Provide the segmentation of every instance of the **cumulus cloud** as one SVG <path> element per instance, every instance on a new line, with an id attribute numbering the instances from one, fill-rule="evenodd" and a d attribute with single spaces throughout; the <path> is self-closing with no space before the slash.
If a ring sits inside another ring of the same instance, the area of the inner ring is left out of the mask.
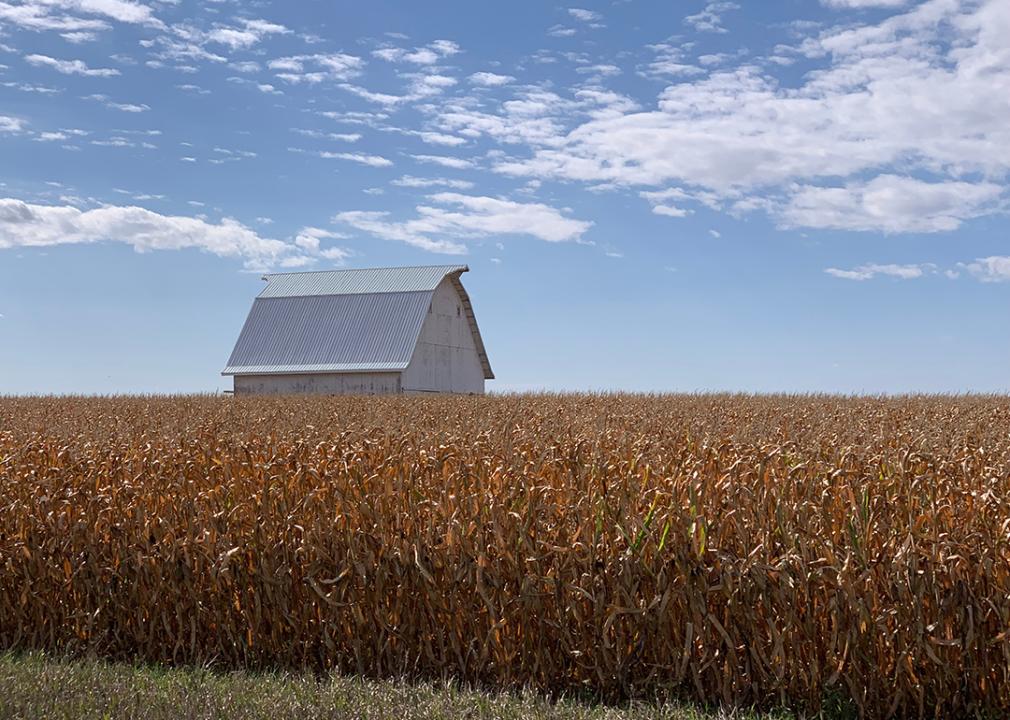
<path id="1" fill-rule="evenodd" d="M 963 269 L 982 282 L 1003 282 L 1010 281 L 1010 256 L 990 256 L 984 258 L 980 258 L 973 262 L 959 264 L 959 268 Z"/>
<path id="2" fill-rule="evenodd" d="M 326 239 L 347 239 L 347 235 L 320 228 L 310 227 L 303 227 L 295 237 L 294 243 L 297 247 L 310 254 L 306 256 L 296 256 L 296 261 L 307 260 L 311 262 L 317 257 L 336 262 L 341 264 L 352 254 L 350 250 L 340 247 L 323 248 L 320 241 Z M 288 267 L 293 266 L 289 263 Z"/>
<path id="3" fill-rule="evenodd" d="M 112 68 L 91 68 L 84 62 L 80 60 L 62 60 L 38 54 L 25 55 L 25 60 L 30 64 L 37 66 L 48 66 L 63 74 L 99 77 L 106 77 L 117 76 L 121 74 L 119 70 Z"/>
<path id="4" fill-rule="evenodd" d="M 333 220 L 380 238 L 404 242 L 428 251 L 455 254 L 467 252 L 463 240 L 503 235 L 526 235 L 550 242 L 577 241 L 591 227 L 592 223 L 569 218 L 556 209 L 540 203 L 521 203 L 497 198 L 442 192 L 430 196 L 433 205 L 419 205 L 416 209 L 418 217 L 405 221 L 394 221 L 386 212 L 352 211 L 338 213 Z"/>
<path id="5" fill-rule="evenodd" d="M 12 198 L 1 198 L 0 203 L 0 250 L 21 247 L 44 247 L 60 245 L 111 242 L 123 242 L 138 251 L 198 249 L 217 256 L 241 259 L 249 269 L 265 269 L 290 263 L 307 264 L 319 258 L 340 260 L 343 256 L 334 249 L 325 250 L 319 247 L 318 238 L 336 236 L 317 233 L 315 246 L 302 240 L 305 230 L 292 242 L 266 238 L 234 219 L 226 218 L 217 223 L 199 218 L 165 215 L 140 207 L 108 205 L 84 211 L 73 205 L 49 205 L 33 204 Z"/>
<path id="6" fill-rule="evenodd" d="M 21 132 L 24 128 L 25 124 L 23 120 L 10 116 L 0 115 L 0 133 L 10 133 L 12 134 Z"/>
<path id="7" fill-rule="evenodd" d="M 926 274 L 935 272 L 935 265 L 929 264 L 866 264 L 850 270 L 831 268 L 825 269 L 826 273 L 838 278 L 859 281 L 865 281 L 880 276 L 884 276 L 904 280 L 921 278 Z"/>
<path id="8" fill-rule="evenodd" d="M 271 264 L 290 252 L 289 246 L 284 242 L 261 237 L 235 220 L 227 218 L 216 224 L 195 218 L 163 215 L 138 207 L 107 206 L 89 210 L 81 210 L 76 207 L 31 204 L 12 198 L 0 199 L 0 249 L 103 242 L 124 242 L 139 251 L 197 248 L 219 256 L 241 258 L 252 264 Z"/>
<path id="9" fill-rule="evenodd" d="M 965 219 L 983 214 L 984 208 L 1002 196 L 1003 188 L 995 183 L 944 182 L 932 183 L 911 178 L 892 175 L 881 175 L 868 182 L 849 183 L 843 187 L 800 186 L 793 191 L 780 215 L 785 226 L 863 231 L 882 231 L 892 233 L 915 232 L 931 233 L 957 229 Z"/>
<path id="10" fill-rule="evenodd" d="M 574 123 L 557 111 L 536 143 L 524 136 L 531 154 L 496 159 L 495 170 L 512 176 L 579 181 L 598 186 L 678 187 L 719 200 L 714 205 L 736 212 L 767 211 L 789 226 L 908 232 L 932 232 L 953 229 L 968 219 L 998 211 L 1006 195 L 1006 178 L 1010 172 L 1010 22 L 1010 3 L 988 0 L 964 4 L 943 0 L 929 0 L 882 21 L 812 32 L 796 48 L 817 66 L 796 84 L 785 88 L 765 67 L 750 63 L 680 79 L 660 92 L 655 110 L 628 110 L 612 104 L 605 115 Z M 502 143 L 509 115 L 447 106 L 441 116 L 445 128 L 492 134 Z M 687 64 L 667 47 L 669 59 Z"/>
<path id="11" fill-rule="evenodd" d="M 496 87 L 506 85 L 515 81 L 516 78 L 510 75 L 499 74 L 488 72 L 477 72 L 470 75 L 468 79 L 471 84 L 487 87 Z"/>

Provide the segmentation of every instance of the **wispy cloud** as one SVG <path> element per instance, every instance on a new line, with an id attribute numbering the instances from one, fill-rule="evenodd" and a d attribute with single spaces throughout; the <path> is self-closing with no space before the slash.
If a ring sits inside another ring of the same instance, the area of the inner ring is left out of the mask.
<path id="1" fill-rule="evenodd" d="M 380 238 L 404 242 L 429 251 L 456 254 L 467 252 L 464 240 L 505 235 L 526 235 L 550 242 L 577 241 L 591 227 L 592 223 L 569 218 L 556 209 L 540 203 L 521 203 L 499 198 L 444 192 L 429 196 L 433 205 L 421 205 L 416 208 L 417 218 L 405 221 L 393 221 L 388 213 L 368 211 L 350 211 L 337 214 L 333 220 Z"/>
<path id="2" fill-rule="evenodd" d="M 421 178 L 408 175 L 405 175 L 397 179 L 393 180 L 391 184 L 396 186 L 410 188 L 421 188 L 444 187 L 455 189 L 466 190 L 470 189 L 474 187 L 474 183 L 464 180 L 444 178 Z"/>
<path id="3" fill-rule="evenodd" d="M 883 276 L 903 280 L 917 279 L 936 271 L 936 266 L 931 264 L 867 264 L 848 270 L 829 268 L 824 271 L 828 274 L 841 279 L 860 281 L 869 280 L 879 276 Z"/>
<path id="4" fill-rule="evenodd" d="M 866 8 L 896 8 L 901 7 L 907 4 L 909 0 L 821 0 L 821 4 L 833 8 L 859 9 Z"/>
<path id="5" fill-rule="evenodd" d="M 83 99 L 90 100 L 103 103 L 108 108 L 130 113 L 138 113 L 150 111 L 151 107 L 145 104 L 125 103 L 114 101 L 104 94 L 93 94 L 84 97 Z"/>
<path id="6" fill-rule="evenodd" d="M 571 17 L 582 22 L 595 22 L 602 19 L 602 15 L 598 12 L 580 8 L 569 8 L 567 11 Z"/>
<path id="7" fill-rule="evenodd" d="M 410 155 L 415 160 L 422 163 L 434 164 L 449 168 L 458 169 L 466 169 L 474 166 L 473 161 L 461 158 L 446 156 L 441 156 L 422 154 Z"/>
<path id="8" fill-rule="evenodd" d="M 419 65 L 433 65 L 444 59 L 460 52 L 460 47 L 454 42 L 446 40 L 437 40 L 425 46 L 407 50 L 403 48 L 392 46 L 381 47 L 372 52 L 373 56 L 388 62 L 399 63 L 404 62 Z"/>
<path id="9" fill-rule="evenodd" d="M 728 31 L 722 25 L 723 14 L 740 9 L 739 5 L 734 2 L 719 1 L 708 2 L 703 10 L 696 14 L 685 17 L 684 21 L 697 31 L 704 32 L 724 33 Z"/>
<path id="10" fill-rule="evenodd" d="M 326 81 L 344 81 L 359 75 L 365 62 L 359 57 L 341 53 L 298 55 L 278 58 L 268 62 L 267 66 L 276 73 L 277 77 L 287 82 L 295 84 L 316 84 Z"/>
<path id="11" fill-rule="evenodd" d="M 317 153 L 319 157 L 326 159 L 336 159 L 345 160 L 372 167 L 388 167 L 393 165 L 393 162 L 387 158 L 381 156 L 362 153 L 332 152 L 326 151 L 322 151 Z"/>
<path id="12" fill-rule="evenodd" d="M 112 68 L 91 68 L 84 62 L 80 60 L 63 60 L 37 54 L 25 55 L 25 60 L 30 64 L 37 66 L 48 66 L 63 74 L 70 75 L 77 75 L 97 77 L 109 77 L 121 75 L 119 70 Z"/>

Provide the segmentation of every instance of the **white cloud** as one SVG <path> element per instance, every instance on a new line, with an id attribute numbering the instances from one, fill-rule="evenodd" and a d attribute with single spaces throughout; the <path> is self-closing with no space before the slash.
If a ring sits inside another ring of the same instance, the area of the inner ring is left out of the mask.
<path id="1" fill-rule="evenodd" d="M 659 215 L 678 218 L 690 215 L 692 211 L 673 204 L 674 201 L 687 201 L 693 199 L 690 194 L 678 188 L 671 188 L 659 191 L 642 191 L 640 196 L 652 203 L 652 212 Z"/>
<path id="2" fill-rule="evenodd" d="M 409 50 L 391 46 L 379 48 L 372 52 L 373 56 L 388 62 L 398 63 L 403 62 L 421 65 L 433 65 L 443 59 L 461 52 L 459 47 L 455 42 L 444 40 L 437 40 L 427 45 Z"/>
<path id="3" fill-rule="evenodd" d="M 268 62 L 268 67 L 276 72 L 278 77 L 290 83 L 296 84 L 300 83 L 315 84 L 325 81 L 343 81 L 359 75 L 365 62 L 358 57 L 342 53 L 302 55 L 282 57 Z"/>
<path id="4" fill-rule="evenodd" d="M 576 72 L 580 74 L 590 74 L 602 77 L 609 77 L 618 75 L 622 72 L 620 68 L 611 64 L 596 64 L 594 65 L 582 66 L 576 69 Z"/>
<path id="5" fill-rule="evenodd" d="M 667 81 L 671 77 L 688 77 L 696 75 L 705 75 L 704 69 L 686 61 L 686 54 L 683 48 L 664 43 L 647 46 L 655 53 L 655 58 L 641 73 L 642 75 L 659 80 Z"/>
<path id="6" fill-rule="evenodd" d="M 0 203 L 0 249 L 114 242 L 124 243 L 139 251 L 198 249 L 218 256 L 240 259 L 248 269 L 263 270 L 273 267 L 298 267 L 314 263 L 321 259 L 341 262 L 349 252 L 338 247 L 321 248 L 318 240 L 345 237 L 325 230 L 305 228 L 291 242 L 264 237 L 231 217 L 215 223 L 201 217 L 163 215 L 141 207 L 108 205 L 84 211 L 72 205 L 49 205 L 33 204 L 12 198 L 1 198 Z M 143 194 L 134 199 L 162 200 L 163 195 Z M 191 205 L 202 207 L 204 203 L 189 201 Z"/>
<path id="7" fill-rule="evenodd" d="M 567 12 L 574 19 L 584 22 L 594 22 L 602 19 L 602 15 L 598 12 L 580 8 L 569 8 Z"/>
<path id="8" fill-rule="evenodd" d="M 151 7 L 141 3 L 128 0 L 36 0 L 37 4 L 90 14 L 101 15 L 123 23 L 152 25 L 158 27 L 164 26 L 154 15 Z"/>
<path id="9" fill-rule="evenodd" d="M 233 50 L 246 49 L 260 42 L 268 36 L 278 34 L 291 34 L 291 30 L 282 25 L 259 19 L 240 19 L 238 27 L 220 25 L 209 31 L 201 34 L 200 41 L 224 45 Z M 194 40 L 193 33 L 187 33 L 187 39 Z"/>
<path id="10" fill-rule="evenodd" d="M 520 137 L 532 154 L 496 159 L 495 170 L 508 175 L 583 182 L 598 186 L 681 187 L 697 197 L 706 192 L 710 205 L 738 212 L 764 210 L 789 225 L 908 232 L 948 230 L 971 218 L 1001 211 L 1010 172 L 1010 21 L 1010 2 L 987 0 L 963 4 L 948 0 L 929 0 L 881 21 L 820 31 L 805 26 L 799 47 L 816 68 L 797 82 L 784 87 L 766 68 L 749 62 L 671 84 L 660 93 L 656 109 L 640 111 L 608 106 L 608 114 L 582 122 L 555 111 L 549 116 L 553 126 L 538 143 Z M 440 117 L 444 129 L 486 134 L 504 143 L 507 111 L 492 113 L 447 104 Z M 686 64 L 670 45 L 656 50 L 677 64 Z"/>
<path id="11" fill-rule="evenodd" d="M 218 63 L 227 63 L 227 58 L 216 53 L 210 52 L 199 43 L 205 40 L 202 35 L 196 35 L 196 41 L 180 40 L 164 35 L 151 40 L 140 40 L 140 46 L 148 48 L 161 48 L 153 54 L 157 60 L 179 62 L 195 62 L 204 61 Z M 148 66 L 153 66 L 151 62 L 147 62 Z"/>
<path id="12" fill-rule="evenodd" d="M 105 77 L 117 76 L 121 74 L 119 70 L 111 68 L 90 68 L 82 60 L 63 60 L 37 54 L 25 55 L 25 60 L 29 63 L 36 66 L 48 66 L 63 74 L 70 75 L 76 74 L 84 76 Z"/>
<path id="13" fill-rule="evenodd" d="M 845 270 L 834 268 L 829 268 L 824 271 L 835 277 L 848 280 L 863 281 L 872 279 L 878 276 L 885 276 L 903 280 L 922 278 L 926 273 L 934 273 L 936 269 L 933 264 L 910 264 L 906 265 L 894 264 L 866 264 L 850 270 Z"/>
<path id="14" fill-rule="evenodd" d="M 468 79 L 471 84 L 487 87 L 496 87 L 506 85 L 515 81 L 516 78 L 510 75 L 506 75 L 489 72 L 477 72 L 470 75 Z"/>
<path id="15" fill-rule="evenodd" d="M 180 84 L 175 86 L 176 88 L 185 92 L 192 92 L 192 93 L 205 95 L 210 94 L 211 91 L 205 89 L 193 84 Z"/>
<path id="16" fill-rule="evenodd" d="M 98 35 L 93 32 L 79 32 L 73 32 L 61 33 L 60 36 L 64 39 L 74 44 L 79 44 L 87 42 L 92 42 L 98 40 Z"/>
<path id="17" fill-rule="evenodd" d="M 701 12 L 684 18 L 685 23 L 690 24 L 696 31 L 705 32 L 726 33 L 726 29 L 722 25 L 722 16 L 728 12 L 740 9 L 739 5 L 733 2 L 719 1 L 708 2 Z"/>
<path id="18" fill-rule="evenodd" d="M 401 241 L 429 251 L 457 254 L 467 252 L 462 240 L 503 235 L 526 235 L 550 242 L 577 241 L 593 224 L 566 217 L 556 209 L 537 203 L 520 203 L 503 199 L 444 192 L 429 196 L 434 205 L 418 205 L 416 218 L 402 222 L 391 220 L 388 213 L 361 211 L 341 212 L 334 217 L 334 222 L 340 222 L 380 238 Z"/>
<path id="19" fill-rule="evenodd" d="M 121 103 L 111 101 L 106 103 L 107 107 L 124 112 L 133 113 L 139 113 L 148 111 L 151 108 L 145 104 Z"/>
<path id="20" fill-rule="evenodd" d="M 231 68 L 238 72 L 245 73 L 255 73 L 260 71 L 261 67 L 259 63 L 254 61 L 242 61 L 240 62 L 234 62 L 229 65 Z"/>
<path id="21" fill-rule="evenodd" d="M 968 272 L 977 279 L 983 282 L 1001 282 L 1010 281 L 1010 256 L 988 256 L 966 264 L 962 263 L 957 266 Z M 957 276 L 954 274 L 948 276 Z"/>
<path id="22" fill-rule="evenodd" d="M 324 132 L 308 129 L 293 128 L 292 132 L 308 137 L 319 139 L 325 139 L 343 142 L 357 142 L 363 136 L 359 133 L 340 133 Z"/>
<path id="23" fill-rule="evenodd" d="M 0 133 L 19 133 L 24 129 L 25 125 L 24 121 L 18 118 L 2 115 L 0 115 Z"/>
<path id="24" fill-rule="evenodd" d="M 474 163 L 469 160 L 455 157 L 420 154 L 410 156 L 415 160 L 419 162 L 439 165 L 445 167 L 456 169 L 465 169 L 473 167 Z"/>
<path id="25" fill-rule="evenodd" d="M 400 76 L 410 81 L 406 93 L 399 95 L 371 91 L 365 88 L 347 83 L 340 85 L 341 88 L 365 100 L 392 108 L 402 104 L 433 97 L 442 94 L 446 89 L 455 85 L 458 81 L 453 77 L 435 72 L 431 73 L 404 73 Z"/>
<path id="26" fill-rule="evenodd" d="M 439 107 L 436 122 L 441 129 L 469 138 L 488 136 L 501 143 L 557 146 L 565 143 L 565 125 L 582 110 L 602 111 L 611 104 L 617 102 L 620 96 L 606 91 L 583 89 L 576 92 L 581 102 L 563 98 L 551 91 L 540 89 L 525 89 L 518 92 L 513 98 L 502 103 L 497 113 L 481 109 L 466 100 L 448 100 Z M 624 110 L 638 107 L 631 102 Z"/>
<path id="27" fill-rule="evenodd" d="M 340 85 L 342 89 L 370 102 L 388 106 L 394 106 L 406 100 L 406 96 L 401 96 L 384 93 L 370 91 L 359 86 L 345 83 Z"/>
<path id="28" fill-rule="evenodd" d="M 467 144 L 467 140 L 463 138 L 453 135 L 431 131 L 417 131 L 407 130 L 403 133 L 418 137 L 425 143 L 437 145 L 455 147 Z"/>
<path id="29" fill-rule="evenodd" d="M 347 111 L 343 112 L 329 111 L 323 111 L 318 113 L 319 115 L 335 121 L 340 122 L 357 125 L 365 125 L 374 127 L 378 126 L 381 122 L 389 118 L 389 114 L 376 112 Z"/>
<path id="30" fill-rule="evenodd" d="M 394 165 L 392 161 L 382 156 L 359 153 L 337 153 L 325 151 L 318 153 L 320 157 L 327 159 L 339 159 L 346 160 L 373 167 L 386 167 Z"/>
<path id="31" fill-rule="evenodd" d="M 145 25 L 161 29 L 165 26 L 153 13 L 152 7 L 128 0 L 25 0 L 15 3 L 0 1 L 0 22 L 5 22 L 32 31 L 52 31 L 59 32 L 72 42 L 88 39 L 97 32 L 107 30 L 111 27 L 105 19 L 87 18 L 69 14 L 58 14 L 69 12 L 98 16 L 124 23 Z"/>
<path id="32" fill-rule="evenodd" d="M 303 256 L 297 259 L 314 262 L 313 257 L 319 257 L 339 263 L 343 263 L 352 253 L 347 249 L 339 247 L 322 248 L 320 241 L 326 239 L 346 239 L 348 235 L 313 227 L 306 227 L 301 229 L 295 237 L 294 244 L 302 250 L 311 254 L 307 256 Z"/>
<path id="33" fill-rule="evenodd" d="M 42 142 L 66 141 L 69 137 L 65 132 L 40 132 L 34 139 L 35 141 Z"/>
<path id="34" fill-rule="evenodd" d="M 877 7 L 888 8 L 894 8 L 901 7 L 907 4 L 908 0 L 821 0 L 822 4 L 828 7 L 837 9 L 852 8 L 873 8 Z"/>
<path id="35" fill-rule="evenodd" d="M 555 25 L 548 30 L 548 35 L 555 37 L 570 37 L 576 35 L 576 30 L 573 28 L 560 25 Z"/>
<path id="36" fill-rule="evenodd" d="M 145 112 L 151 109 L 145 104 L 121 103 L 113 101 L 107 96 L 103 94 L 93 94 L 84 97 L 81 99 L 91 100 L 103 103 L 107 107 L 124 112 L 135 113 Z"/>
<path id="37" fill-rule="evenodd" d="M 138 251 L 196 248 L 219 256 L 240 258 L 252 266 L 271 265 L 292 252 L 291 246 L 281 241 L 261 237 L 235 220 L 226 218 L 218 224 L 184 216 L 166 216 L 138 207 L 107 206 L 85 211 L 75 207 L 30 204 L 16 199 L 0 199 L 0 248 L 31 247 L 103 242 L 124 242 Z"/>
<path id="38" fill-rule="evenodd" d="M 957 229 L 964 220 L 984 213 L 984 208 L 998 199 L 1003 191 L 1002 186 L 992 183 L 945 182 L 931 183 L 911 178 L 892 175 L 881 175 L 868 182 L 854 182 L 842 187 L 801 186 L 793 190 L 780 214 L 783 224 L 789 227 L 800 227 L 898 233 L 909 232 L 939 232 Z"/>
<path id="39" fill-rule="evenodd" d="M 467 190 L 473 188 L 474 183 L 462 180 L 445 178 L 421 178 L 408 175 L 405 175 L 395 180 L 390 184 L 401 187 L 416 188 L 446 187 L 454 189 Z"/>

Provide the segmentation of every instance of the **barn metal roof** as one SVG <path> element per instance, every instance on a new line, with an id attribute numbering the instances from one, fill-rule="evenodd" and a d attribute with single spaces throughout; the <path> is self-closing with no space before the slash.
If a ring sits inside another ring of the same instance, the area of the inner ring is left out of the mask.
<path id="1" fill-rule="evenodd" d="M 268 283 L 258 297 L 280 297 L 433 291 L 448 274 L 465 272 L 469 269 L 464 265 L 447 265 L 443 266 L 427 266 L 359 269 L 348 270 L 268 274 L 263 277 Z"/>
<path id="2" fill-rule="evenodd" d="M 433 266 L 271 274 L 263 276 L 268 284 L 255 300 L 223 375 L 370 372 L 402 372 L 409 364 L 435 289 L 444 278 L 449 277 L 461 297 L 486 378 L 494 378 L 484 347 L 469 298 L 459 279 L 460 274 L 469 270 L 465 265 Z"/>

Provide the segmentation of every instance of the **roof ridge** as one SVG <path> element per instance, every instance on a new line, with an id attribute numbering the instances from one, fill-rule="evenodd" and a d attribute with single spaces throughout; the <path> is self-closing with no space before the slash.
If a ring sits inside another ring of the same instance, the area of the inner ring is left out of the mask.
<path id="1" fill-rule="evenodd" d="M 434 265 L 385 266 L 359 268 L 342 268 L 330 270 L 297 271 L 273 273 L 265 273 L 262 277 L 264 280 L 270 277 L 325 273 L 352 272 L 356 272 L 372 270 L 401 270 L 429 268 L 463 268 L 463 272 L 469 272 L 469 267 L 465 264 L 438 264 Z"/>

